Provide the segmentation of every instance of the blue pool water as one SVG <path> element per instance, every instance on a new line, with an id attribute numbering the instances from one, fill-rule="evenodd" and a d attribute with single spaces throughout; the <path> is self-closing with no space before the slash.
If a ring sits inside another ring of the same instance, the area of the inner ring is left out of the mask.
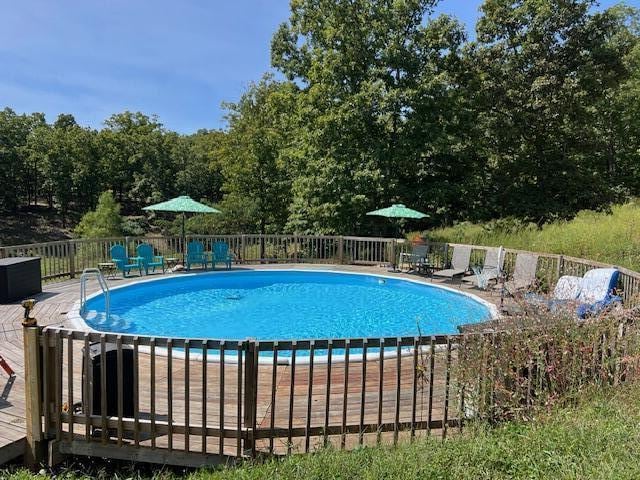
<path id="1" fill-rule="evenodd" d="M 322 271 L 280 271 L 263 271 L 220 272 L 195 275 L 179 275 L 155 281 L 137 283 L 111 291 L 111 316 L 107 322 L 104 313 L 104 297 L 100 295 L 88 300 L 85 321 L 92 328 L 100 331 L 194 338 L 280 340 L 295 339 L 350 338 L 417 335 L 419 326 L 422 335 L 457 333 L 457 325 L 487 320 L 490 316 L 489 309 L 483 304 L 467 296 L 433 286 L 397 279 Z"/>

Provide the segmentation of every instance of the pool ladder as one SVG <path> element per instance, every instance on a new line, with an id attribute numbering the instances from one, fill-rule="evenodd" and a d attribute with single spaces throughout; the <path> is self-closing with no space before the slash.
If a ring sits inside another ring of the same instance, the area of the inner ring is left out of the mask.
<path id="1" fill-rule="evenodd" d="M 106 319 L 109 320 L 110 314 L 110 291 L 107 282 L 99 269 L 95 268 L 85 268 L 80 278 L 80 313 L 85 314 L 87 296 L 86 287 L 86 283 L 88 279 L 94 276 L 97 280 L 102 290 L 105 301 L 105 311 Z"/>

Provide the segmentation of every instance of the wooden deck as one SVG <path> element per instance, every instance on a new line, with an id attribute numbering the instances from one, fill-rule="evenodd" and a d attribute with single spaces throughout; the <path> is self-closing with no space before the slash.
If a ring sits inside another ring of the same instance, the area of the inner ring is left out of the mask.
<path id="1" fill-rule="evenodd" d="M 317 364 L 311 373 L 309 366 L 297 365 L 294 373 L 289 365 L 261 365 L 258 371 L 257 429 L 302 429 L 315 426 L 323 427 L 328 400 L 329 424 L 337 426 L 346 415 L 356 423 L 366 424 L 408 422 L 406 414 L 413 400 L 413 370 L 411 357 L 401 357 L 399 372 L 396 358 L 385 361 L 383 369 L 383 397 L 379 395 L 381 363 L 369 360 L 363 373 L 363 362 L 351 362 L 347 373 L 344 366 L 334 365 L 329 373 L 326 365 Z M 201 362 L 175 358 L 169 366 L 165 357 L 157 357 L 154 367 L 156 378 L 151 378 L 148 357 L 140 356 L 140 419 L 146 421 L 153 409 L 159 425 L 170 416 L 175 425 L 184 424 L 187 414 L 190 425 L 198 425 L 206 411 L 207 418 L 223 418 L 216 427 L 230 428 L 238 423 L 237 366 L 226 365 L 224 373 L 227 380 L 223 403 L 220 398 L 220 364 L 209 362 L 204 370 Z M 22 322 L 23 310 L 19 303 L 0 306 L 0 353 L 17 373 L 16 377 L 10 380 L 2 371 L 0 380 L 3 384 L 0 396 L 0 464 L 20 455 L 24 450 L 25 419 L 22 336 Z M 45 286 L 44 292 L 36 297 L 38 301 L 33 314 L 40 325 L 70 327 L 66 314 L 79 298 L 79 280 L 72 280 Z M 171 443 L 174 448 L 197 452 L 236 454 L 237 441 L 228 437 L 222 445 L 217 441 L 202 436 L 183 432 L 172 436 L 151 434 L 139 439 L 123 438 L 121 442 L 166 447 Z M 306 446 L 303 437 L 271 446 L 267 440 L 258 440 L 255 447 L 262 450 L 273 448 L 273 452 L 303 451 L 328 441 L 338 446 L 343 442 L 349 444 L 356 442 L 371 443 L 377 440 L 379 431 L 345 437 L 334 431 L 326 439 L 317 435 Z M 435 418 L 441 418 L 446 398 L 440 380 L 434 383 L 432 406 L 419 387 L 416 401 L 417 421 L 426 421 L 429 410 Z M 72 355 L 74 384 L 69 399 L 65 373 L 63 390 L 70 404 L 79 402 L 81 392 L 80 373 L 82 366 L 81 341 L 74 343 Z M 401 278 L 421 278 L 414 275 L 393 273 L 374 267 L 296 265 L 291 268 L 330 268 L 340 271 L 354 271 L 390 275 Z M 457 285 L 495 303 L 500 301 L 500 296 Z M 86 431 L 76 424 L 71 433 L 66 424 L 62 435 L 84 436 Z M 107 281 L 112 286 L 138 281 L 138 277 L 124 279 L 120 277 Z M 90 293 L 97 290 L 98 285 L 90 281 L 88 289 Z M 262 266 L 254 268 L 286 268 L 285 264 L 274 267 Z M 102 440 L 98 437 L 93 443 L 99 446 Z M 168 386 L 169 368 L 173 379 Z M 435 370 L 443 368 L 438 359 Z M 275 397 L 271 393 L 275 381 Z M 198 347 L 194 346 L 192 352 L 197 353 Z M 220 413 L 220 405 L 224 405 L 224 411 Z M 64 355 L 65 366 L 69 357 Z"/>

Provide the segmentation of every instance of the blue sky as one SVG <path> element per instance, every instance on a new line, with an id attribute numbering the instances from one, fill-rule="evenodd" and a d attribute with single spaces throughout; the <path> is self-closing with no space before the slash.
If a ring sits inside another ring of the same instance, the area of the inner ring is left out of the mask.
<path id="1" fill-rule="evenodd" d="M 109 0 L 1 0 L 0 5 L 0 66 L 0 108 L 8 106 L 19 112 L 44 112 L 50 122 L 60 113 L 72 113 L 81 124 L 99 128 L 105 118 L 113 113 L 129 110 L 158 115 L 167 128 L 187 133 L 203 128 L 219 128 L 224 125 L 221 101 L 236 101 L 250 82 L 259 79 L 269 68 L 270 39 L 277 26 L 288 18 L 288 0 Z M 472 30 L 481 0 L 442 0 L 439 10 L 456 16 Z M 628 4 L 640 7 L 640 0 L 630 0 Z M 618 2 L 603 0 L 602 5 L 607 6 Z"/>

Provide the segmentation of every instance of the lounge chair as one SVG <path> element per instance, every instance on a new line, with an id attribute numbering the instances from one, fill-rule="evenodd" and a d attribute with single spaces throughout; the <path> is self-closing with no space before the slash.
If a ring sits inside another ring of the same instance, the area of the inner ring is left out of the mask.
<path id="1" fill-rule="evenodd" d="M 123 277 L 126 277 L 128 272 L 133 269 L 138 269 L 139 275 L 142 275 L 142 263 L 140 258 L 136 257 L 128 257 L 124 246 L 120 245 L 113 245 L 110 250 L 112 264 L 113 262 L 117 269 L 123 273 Z"/>
<path id="2" fill-rule="evenodd" d="M 580 292 L 577 297 L 578 306 L 576 312 L 579 318 L 584 318 L 598 314 L 613 304 L 622 302 L 622 298 L 614 294 L 618 282 L 619 272 L 616 268 L 597 268 L 587 271 L 582 279 Z"/>
<path id="3" fill-rule="evenodd" d="M 469 270 L 469 266 L 471 253 L 471 247 L 465 246 L 455 246 L 452 257 L 450 268 L 434 272 L 433 271 L 433 276 L 449 278 L 461 277 Z"/>
<path id="4" fill-rule="evenodd" d="M 502 270 L 504 261 L 504 252 L 502 247 L 487 249 L 484 260 L 483 268 L 476 274 L 462 278 L 462 281 L 474 283 L 481 288 L 486 288 L 486 284 L 491 280 L 494 280 L 498 278 Z"/>
<path id="5" fill-rule="evenodd" d="M 138 257 L 142 257 L 142 265 L 145 270 L 145 274 L 149 274 L 149 268 L 151 268 L 154 273 L 156 267 L 161 267 L 163 274 L 165 271 L 165 264 L 163 256 L 154 255 L 154 251 L 152 245 L 148 244 L 139 244 L 136 249 Z"/>
<path id="6" fill-rule="evenodd" d="M 516 258 L 514 271 L 510 279 L 503 284 L 499 283 L 495 287 L 501 289 L 504 288 L 507 292 L 512 293 L 532 287 L 536 282 L 536 274 L 538 259 L 538 255 L 527 253 L 519 253 Z"/>
<path id="7" fill-rule="evenodd" d="M 552 294 L 551 298 L 532 292 L 526 294 L 524 298 L 530 304 L 539 307 L 544 307 L 550 310 L 555 310 L 558 306 L 565 305 L 569 302 L 575 302 L 582 288 L 582 277 L 570 276 L 566 275 L 559 278 Z"/>
<path id="8" fill-rule="evenodd" d="M 197 241 L 191 241 L 188 245 L 187 250 L 187 254 L 185 260 L 186 266 L 186 270 L 189 271 L 192 265 L 197 264 L 201 265 L 205 270 L 207 269 L 208 261 L 207 255 L 204 250 L 204 247 L 202 243 Z"/>
<path id="9" fill-rule="evenodd" d="M 426 258 L 428 251 L 428 245 L 414 245 L 411 252 L 404 252 L 400 254 L 400 261 L 401 265 L 408 264 L 408 271 L 419 269 L 421 265 L 427 264 Z"/>
<path id="10" fill-rule="evenodd" d="M 583 277 L 563 276 L 558 280 L 551 299 L 546 299 L 539 295 L 529 294 L 524 298 L 531 304 L 543 306 L 552 311 L 574 309 L 579 318 L 585 318 L 599 313 L 611 305 L 622 302 L 622 299 L 614 294 L 620 272 L 614 268 L 597 268 L 588 271 Z"/>
<path id="11" fill-rule="evenodd" d="M 213 244 L 212 258 L 211 261 L 213 270 L 215 267 L 216 263 L 221 263 L 225 264 L 226 268 L 229 269 L 231 268 L 231 263 L 236 259 L 233 253 L 229 251 L 229 247 L 227 243 L 220 241 L 218 241 Z"/>

